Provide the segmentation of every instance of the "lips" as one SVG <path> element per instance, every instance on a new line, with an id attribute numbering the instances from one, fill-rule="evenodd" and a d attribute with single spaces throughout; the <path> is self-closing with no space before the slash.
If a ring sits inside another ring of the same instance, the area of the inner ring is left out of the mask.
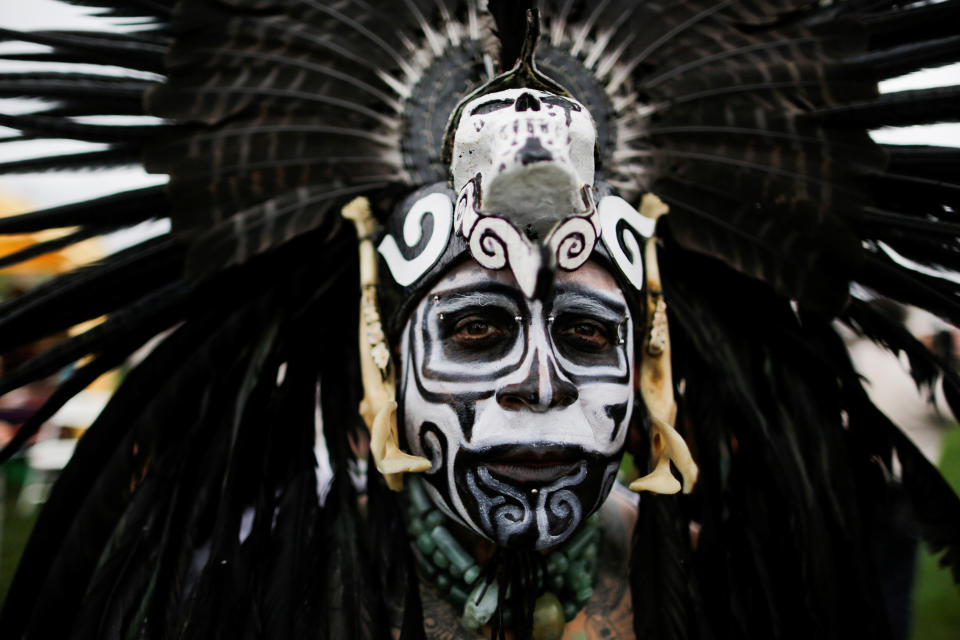
<path id="1" fill-rule="evenodd" d="M 490 450 L 483 460 L 478 461 L 478 466 L 485 466 L 494 476 L 513 484 L 546 484 L 576 472 L 585 458 L 585 452 L 579 447 L 556 445 L 545 445 L 541 446 L 519 446 L 497 447 Z"/>

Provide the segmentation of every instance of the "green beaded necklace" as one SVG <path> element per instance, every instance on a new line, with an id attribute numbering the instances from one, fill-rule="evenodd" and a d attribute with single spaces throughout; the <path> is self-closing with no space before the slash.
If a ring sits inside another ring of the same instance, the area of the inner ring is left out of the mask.
<path id="1" fill-rule="evenodd" d="M 463 611 L 462 625 L 474 632 L 490 621 L 498 605 L 498 581 L 479 580 L 482 570 L 475 560 L 459 543 L 447 528 L 448 517 L 433 506 L 419 479 L 408 475 L 405 485 L 407 528 L 413 550 L 421 573 L 450 604 Z M 534 638 L 561 638 L 565 624 L 574 618 L 592 596 L 596 577 L 597 559 L 602 537 L 598 514 L 594 514 L 576 534 L 561 546 L 550 551 L 544 562 L 545 574 L 538 577 L 537 590 L 543 592 L 536 602 L 534 613 Z"/>

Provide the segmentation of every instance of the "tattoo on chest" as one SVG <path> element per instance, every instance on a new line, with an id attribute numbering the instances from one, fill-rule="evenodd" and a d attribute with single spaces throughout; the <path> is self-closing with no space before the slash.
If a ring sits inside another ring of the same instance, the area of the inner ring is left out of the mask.
<path id="1" fill-rule="evenodd" d="M 594 595 L 581 614 L 585 619 L 582 626 L 588 640 L 634 640 L 628 583 L 624 576 L 605 574 L 601 574 L 595 586 Z M 479 634 L 472 634 L 462 627 L 460 621 L 460 612 L 447 602 L 439 598 L 429 586 L 421 586 L 421 594 L 426 637 L 430 640 L 479 640 L 488 638 L 490 633 L 486 630 Z"/>

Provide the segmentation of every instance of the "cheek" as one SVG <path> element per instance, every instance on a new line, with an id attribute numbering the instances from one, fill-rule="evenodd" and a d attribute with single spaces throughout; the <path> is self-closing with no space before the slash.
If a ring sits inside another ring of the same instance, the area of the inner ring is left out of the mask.
<path id="1" fill-rule="evenodd" d="M 400 378 L 400 417 L 407 448 L 415 455 L 421 455 L 431 460 L 434 471 L 450 460 L 444 460 L 443 451 L 454 451 L 462 445 L 464 437 L 462 425 L 465 419 L 457 409 L 462 403 L 442 401 L 433 391 L 427 391 L 418 373 L 422 367 L 422 358 L 420 354 L 411 352 L 405 338 L 401 348 L 401 361 L 403 367 Z M 443 439 L 444 447 L 436 446 L 439 439 Z"/>
<path id="2" fill-rule="evenodd" d="M 602 384 L 587 385 L 580 388 L 580 397 L 585 415 L 594 433 L 598 446 L 605 448 L 609 445 L 617 447 L 622 445 L 628 431 L 626 427 L 629 422 L 633 408 L 632 384 Z"/>

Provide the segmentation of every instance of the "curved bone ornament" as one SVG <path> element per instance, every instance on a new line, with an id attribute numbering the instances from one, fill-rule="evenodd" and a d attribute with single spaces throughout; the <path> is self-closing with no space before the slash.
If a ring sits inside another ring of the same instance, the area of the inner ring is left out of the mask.
<path id="1" fill-rule="evenodd" d="M 673 427 L 677 410 L 673 390 L 669 336 L 667 324 L 666 307 L 663 297 L 656 254 L 656 238 L 646 241 L 645 252 L 647 295 L 647 307 L 649 335 L 646 348 L 641 365 L 640 386 L 641 393 L 651 418 L 651 454 L 655 469 L 649 474 L 632 482 L 628 488 L 636 492 L 645 491 L 661 494 L 674 494 L 681 490 L 681 486 L 670 470 L 670 462 L 674 463 L 683 477 L 683 493 L 690 493 L 697 481 L 698 469 L 683 438 Z"/>
<path id="2" fill-rule="evenodd" d="M 402 475 L 406 472 L 418 473 L 428 470 L 431 465 L 428 459 L 404 453 L 399 447 L 396 417 L 396 396 L 394 371 L 380 320 L 375 291 L 377 280 L 376 254 L 370 237 L 374 224 L 367 198 L 359 197 L 342 208 L 341 214 L 355 225 L 359 242 L 361 298 L 359 337 L 361 372 L 364 394 L 358 409 L 371 434 L 370 448 L 377 469 L 384 477 L 389 489 L 400 492 L 403 487 Z"/>

